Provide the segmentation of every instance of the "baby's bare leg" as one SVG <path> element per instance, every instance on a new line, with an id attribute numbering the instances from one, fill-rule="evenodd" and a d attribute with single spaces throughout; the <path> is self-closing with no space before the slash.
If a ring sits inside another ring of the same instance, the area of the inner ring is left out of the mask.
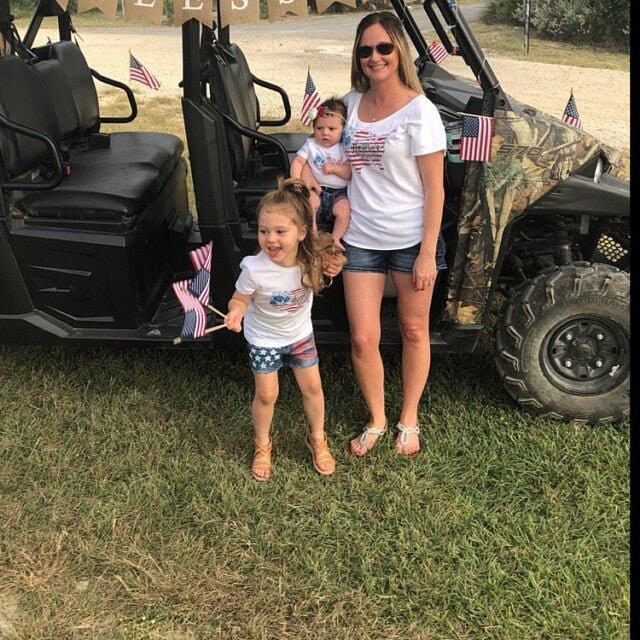
<path id="1" fill-rule="evenodd" d="M 335 219 L 332 232 L 331 234 L 337 247 L 341 249 L 345 249 L 340 240 L 346 231 L 350 217 L 350 207 L 349 202 L 346 198 L 335 202 L 332 211 Z"/>

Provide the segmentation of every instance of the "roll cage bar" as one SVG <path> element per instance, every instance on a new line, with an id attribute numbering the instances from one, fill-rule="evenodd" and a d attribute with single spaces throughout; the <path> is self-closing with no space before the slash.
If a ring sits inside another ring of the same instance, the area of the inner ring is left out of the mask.
<path id="1" fill-rule="evenodd" d="M 502 89 L 490 65 L 464 17 L 457 9 L 456 3 L 449 0 L 424 0 L 423 5 L 424 10 L 442 43 L 450 55 L 456 51 L 471 69 L 483 92 L 482 115 L 492 116 L 495 108 L 510 109 L 509 101 Z M 413 16 L 403 0 L 389 0 L 402 23 L 406 32 L 418 53 L 417 65 L 420 70 L 426 62 L 435 63 L 427 44 Z M 455 46 L 451 41 L 449 34 L 455 39 Z M 434 5 L 438 9 L 440 16 L 435 12 Z"/>

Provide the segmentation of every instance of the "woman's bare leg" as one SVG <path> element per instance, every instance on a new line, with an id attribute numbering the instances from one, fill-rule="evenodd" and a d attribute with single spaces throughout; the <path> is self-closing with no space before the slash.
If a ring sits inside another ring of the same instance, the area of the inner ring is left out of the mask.
<path id="1" fill-rule="evenodd" d="M 379 347 L 381 334 L 380 317 L 381 302 L 386 278 L 384 274 L 361 272 L 343 272 L 343 279 L 346 305 L 350 328 L 352 361 L 360 389 L 370 414 L 369 426 L 381 429 L 386 425 L 384 390 L 384 369 Z M 351 451 L 357 455 L 363 455 L 376 443 L 377 436 L 370 434 L 364 447 L 361 443 L 359 437 L 350 442 Z"/>
<path id="2" fill-rule="evenodd" d="M 399 421 L 407 427 L 415 427 L 418 422 L 418 406 L 428 378 L 430 364 L 429 313 L 434 286 L 418 291 L 414 290 L 411 274 L 391 272 L 398 296 L 398 318 L 403 342 L 402 363 L 402 374 L 403 392 L 402 405 Z M 419 451 L 419 439 L 417 434 L 407 434 L 407 441 L 405 445 L 396 440 L 396 447 L 399 453 L 410 454 Z"/>

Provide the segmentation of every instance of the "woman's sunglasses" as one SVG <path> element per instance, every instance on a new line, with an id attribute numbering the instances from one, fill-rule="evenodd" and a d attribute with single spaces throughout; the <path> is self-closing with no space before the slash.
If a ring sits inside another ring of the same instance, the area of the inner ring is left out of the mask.
<path id="1" fill-rule="evenodd" d="M 374 47 L 378 54 L 383 55 L 389 55 L 393 52 L 395 48 L 395 44 L 391 42 L 382 42 L 375 45 L 375 47 L 364 45 L 358 46 L 356 49 L 356 54 L 359 58 L 363 59 L 371 57 L 373 53 Z"/>

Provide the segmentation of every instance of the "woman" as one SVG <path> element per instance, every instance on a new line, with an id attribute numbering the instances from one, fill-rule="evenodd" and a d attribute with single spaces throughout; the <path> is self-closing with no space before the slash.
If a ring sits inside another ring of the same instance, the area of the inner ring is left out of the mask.
<path id="1" fill-rule="evenodd" d="M 380 312 L 387 271 L 391 274 L 397 293 L 398 316 L 402 339 L 402 405 L 397 426 L 396 450 L 401 454 L 412 456 L 419 452 L 418 405 L 427 380 L 430 365 L 429 312 L 435 280 L 439 269 L 446 268 L 443 240 L 439 233 L 444 199 L 443 173 L 446 138 L 444 128 L 436 108 L 423 94 L 400 21 L 394 14 L 384 11 L 367 15 L 358 25 L 352 56 L 352 90 L 344 99 L 349 111 L 343 140 L 353 171 L 348 193 L 353 215 L 343 239 L 348 263 L 343 272 L 344 289 L 351 336 L 353 365 L 370 417 L 362 433 L 348 444 L 351 454 L 363 456 L 387 429 L 384 388 L 384 369 L 379 347 L 381 332 Z"/>

